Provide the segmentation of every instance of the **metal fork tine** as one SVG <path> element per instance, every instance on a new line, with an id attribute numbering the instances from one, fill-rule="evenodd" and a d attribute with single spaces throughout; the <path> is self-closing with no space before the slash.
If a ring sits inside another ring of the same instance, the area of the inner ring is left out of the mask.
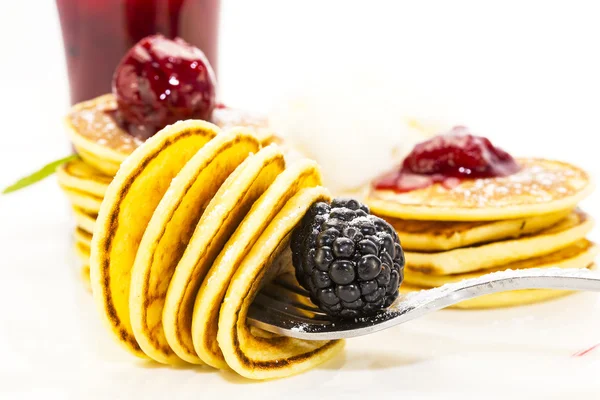
<path id="1" fill-rule="evenodd" d="M 261 297 L 260 302 L 268 307 L 280 310 L 298 316 L 312 318 L 319 321 L 327 321 L 330 319 L 324 314 L 317 313 L 310 309 L 307 309 L 296 303 L 284 297 L 275 297 L 268 291 L 263 291 L 258 295 Z"/>
<path id="2" fill-rule="evenodd" d="M 287 330 L 295 330 L 302 329 L 309 326 L 325 326 L 329 323 L 322 321 L 316 321 L 311 319 L 288 314 L 279 310 L 271 308 L 255 301 L 249 309 L 247 317 L 250 323 L 251 324 L 259 328 L 271 331 L 273 326 L 281 327 Z"/>
<path id="3" fill-rule="evenodd" d="M 251 308 L 253 307 L 261 309 L 261 314 L 267 314 L 267 315 L 275 313 L 283 316 L 284 320 L 286 318 L 291 321 L 297 321 L 302 324 L 313 324 L 317 323 L 321 324 L 329 320 L 325 317 L 297 307 L 289 303 L 284 302 L 265 295 L 262 291 L 255 298 Z"/>
<path id="4" fill-rule="evenodd" d="M 262 293 L 268 296 L 277 300 L 289 303 L 299 308 L 312 312 L 316 314 L 324 314 L 321 310 L 314 305 L 307 297 L 299 295 L 298 294 L 278 285 L 268 284 L 263 288 Z"/>
<path id="5" fill-rule="evenodd" d="M 309 296 L 309 292 L 304 289 L 297 284 L 293 278 L 293 282 L 289 276 L 281 276 L 276 278 L 272 283 L 282 287 L 295 293 L 302 296 L 307 297 Z"/>

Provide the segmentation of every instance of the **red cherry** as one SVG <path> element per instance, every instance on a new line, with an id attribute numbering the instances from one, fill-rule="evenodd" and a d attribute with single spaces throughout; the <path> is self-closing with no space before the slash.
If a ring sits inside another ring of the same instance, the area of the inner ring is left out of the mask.
<path id="1" fill-rule="evenodd" d="M 115 71 L 112 87 L 118 106 L 116 116 L 121 125 L 133 135 L 145 140 L 164 127 L 177 121 L 191 118 L 208 120 L 215 105 L 216 82 L 213 70 L 203 52 L 179 38 L 172 40 L 160 35 L 145 37 L 127 52 Z"/>
<path id="2" fill-rule="evenodd" d="M 418 144 L 403 162 L 403 171 L 411 172 L 416 174 L 429 175 L 439 174 L 449 177 L 464 177 L 469 178 L 503 176 L 516 172 L 519 168 L 512 156 L 501 149 L 496 147 L 486 138 L 469 134 L 467 129 L 463 127 L 456 127 L 447 134 L 437 136 L 425 142 Z"/>

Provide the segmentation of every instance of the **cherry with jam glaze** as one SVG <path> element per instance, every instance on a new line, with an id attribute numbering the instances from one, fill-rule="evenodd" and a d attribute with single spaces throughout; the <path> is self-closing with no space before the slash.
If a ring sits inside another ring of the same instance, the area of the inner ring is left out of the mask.
<path id="1" fill-rule="evenodd" d="M 213 70 L 203 52 L 199 49 L 178 38 L 172 40 L 160 35 L 154 35 L 143 39 L 130 49 L 118 66 L 113 77 L 113 93 L 116 97 L 118 108 L 115 114 L 118 123 L 131 134 L 143 140 L 147 139 L 166 126 L 180 120 L 191 119 L 209 120 L 215 105 L 216 80 Z"/>
<path id="2" fill-rule="evenodd" d="M 512 156 L 503 150 L 494 146 L 487 138 L 471 135 L 465 127 L 455 127 L 447 134 L 438 136 L 417 145 L 405 159 L 401 169 L 389 173 L 377 179 L 374 183 L 375 189 L 403 192 L 424 188 L 439 183 L 450 189 L 465 179 L 488 178 L 506 176 L 518 172 L 520 168 Z"/>

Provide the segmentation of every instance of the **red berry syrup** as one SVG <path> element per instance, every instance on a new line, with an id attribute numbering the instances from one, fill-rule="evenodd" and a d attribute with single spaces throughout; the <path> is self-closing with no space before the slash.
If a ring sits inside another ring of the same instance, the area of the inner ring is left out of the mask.
<path id="1" fill-rule="evenodd" d="M 488 138 L 471 135 L 465 127 L 455 127 L 447 134 L 438 136 L 417 145 L 404 161 L 402 167 L 379 178 L 372 183 L 377 190 L 393 190 L 400 193 L 423 188 L 439 183 L 450 189 L 466 179 L 487 178 L 506 176 L 518 172 L 520 168 L 512 156 L 498 147 L 493 146 Z"/>

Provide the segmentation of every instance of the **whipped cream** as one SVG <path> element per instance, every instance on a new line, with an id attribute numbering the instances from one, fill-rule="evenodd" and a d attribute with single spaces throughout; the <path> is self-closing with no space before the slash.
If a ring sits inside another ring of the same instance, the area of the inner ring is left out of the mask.
<path id="1" fill-rule="evenodd" d="M 338 195 L 356 192 L 369 183 L 373 179 L 398 165 L 416 144 L 454 125 L 456 121 L 450 118 L 444 118 L 447 108 L 434 105 L 429 99 L 425 99 L 415 91 L 402 86 L 399 82 L 388 79 L 394 71 L 387 73 L 380 67 L 378 72 L 366 67 L 362 70 L 355 67 L 349 69 L 331 67 L 307 76 L 297 89 L 292 89 L 278 101 L 269 116 L 271 127 L 292 146 L 305 155 L 316 160 L 321 165 L 325 185 Z"/>

